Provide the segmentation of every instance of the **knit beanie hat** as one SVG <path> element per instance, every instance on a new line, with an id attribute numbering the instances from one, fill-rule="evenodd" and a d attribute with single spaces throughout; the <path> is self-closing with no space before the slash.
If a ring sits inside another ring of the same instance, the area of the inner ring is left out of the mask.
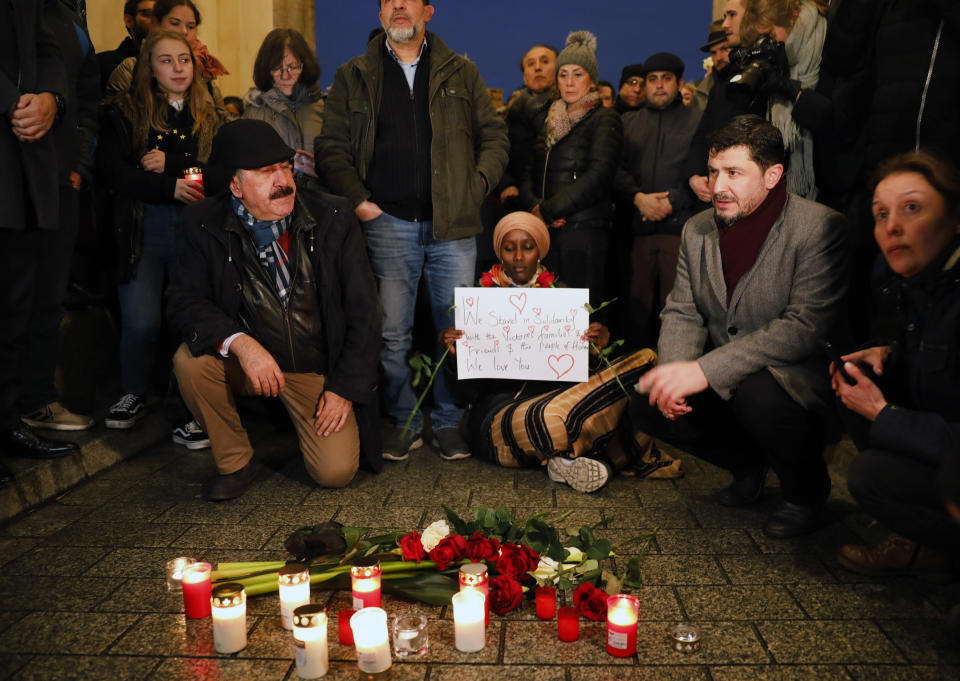
<path id="1" fill-rule="evenodd" d="M 571 64 L 581 66 L 587 73 L 595 85 L 599 80 L 599 73 L 597 60 L 595 54 L 597 43 L 596 37 L 588 31 L 582 30 L 570 33 L 567 38 L 566 46 L 559 55 L 556 62 L 556 69 L 558 73 L 561 66 Z"/>
<path id="2" fill-rule="evenodd" d="M 631 64 L 623 67 L 618 88 L 622 88 L 625 82 L 634 77 L 638 77 L 643 78 L 643 64 Z"/>

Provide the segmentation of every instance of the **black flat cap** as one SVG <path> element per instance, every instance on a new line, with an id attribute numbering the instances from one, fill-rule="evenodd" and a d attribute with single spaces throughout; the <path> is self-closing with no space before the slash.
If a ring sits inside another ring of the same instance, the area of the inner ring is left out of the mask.
<path id="1" fill-rule="evenodd" d="M 240 119 L 226 124 L 220 128 L 213 141 L 210 163 L 232 169 L 256 169 L 291 160 L 295 152 L 281 138 L 274 128 L 264 121 L 249 119 Z"/>
<path id="2" fill-rule="evenodd" d="M 649 57 L 644 63 L 642 69 L 642 74 L 645 78 L 647 74 L 656 71 L 666 71 L 674 73 L 678 79 L 682 77 L 685 67 L 683 61 L 677 56 L 671 53 L 664 52 L 660 52 Z"/>

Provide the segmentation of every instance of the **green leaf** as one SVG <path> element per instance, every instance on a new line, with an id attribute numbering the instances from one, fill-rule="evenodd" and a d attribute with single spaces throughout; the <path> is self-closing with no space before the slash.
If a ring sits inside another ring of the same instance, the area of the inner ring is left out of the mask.
<path id="1" fill-rule="evenodd" d="M 598 307 L 594 308 L 588 303 L 585 303 L 584 306 L 587 310 L 590 315 L 592 315 L 601 310 L 612 304 L 618 300 L 616 297 L 610 300 L 602 302 Z"/>
<path id="2" fill-rule="evenodd" d="M 561 576 L 556 584 L 556 588 L 560 591 L 568 591 L 573 589 L 573 584 L 571 580 L 565 576 Z"/>
<path id="3" fill-rule="evenodd" d="M 554 540 L 549 543 L 546 553 L 547 557 L 559 563 L 566 557 L 566 551 L 558 539 L 554 537 Z"/>
<path id="4" fill-rule="evenodd" d="M 582 526 L 578 532 L 581 544 L 580 549 L 585 551 L 597 540 L 590 526 Z"/>
<path id="5" fill-rule="evenodd" d="M 582 574 L 595 570 L 599 567 L 598 560 L 590 559 L 585 561 L 579 565 L 575 568 L 575 572 Z"/>
<path id="6" fill-rule="evenodd" d="M 423 572 L 413 577 L 395 580 L 383 580 L 382 584 L 384 591 L 404 596 L 410 599 L 432 605 L 441 606 L 448 605 L 453 595 L 459 591 L 459 584 L 457 578 L 447 574 L 436 572 Z"/>
<path id="7" fill-rule="evenodd" d="M 455 533 L 460 534 L 466 537 L 473 533 L 468 531 L 468 526 L 467 522 L 460 518 L 454 511 L 444 504 L 443 508 L 446 514 L 448 520 L 452 526 Z"/>
<path id="8" fill-rule="evenodd" d="M 643 586 L 643 579 L 640 564 L 640 557 L 634 557 L 629 560 L 627 564 L 627 568 L 623 583 L 626 587 L 637 588 Z"/>
<path id="9" fill-rule="evenodd" d="M 588 558 L 596 559 L 598 560 L 608 558 L 613 547 L 608 539 L 601 539 L 592 544 L 585 552 Z"/>
<path id="10" fill-rule="evenodd" d="M 622 584 L 619 578 L 614 574 L 605 570 L 601 574 L 601 579 L 604 583 L 604 591 L 609 595 L 614 595 L 622 592 Z"/>
<path id="11" fill-rule="evenodd" d="M 528 520 L 523 537 L 524 542 L 539 554 L 541 554 L 555 541 L 559 547 L 556 530 L 545 522 L 540 518 L 535 517 Z"/>

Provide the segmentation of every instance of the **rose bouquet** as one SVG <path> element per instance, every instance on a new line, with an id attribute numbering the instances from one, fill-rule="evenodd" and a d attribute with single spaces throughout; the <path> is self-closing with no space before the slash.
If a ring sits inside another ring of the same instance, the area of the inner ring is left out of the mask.
<path id="1" fill-rule="evenodd" d="M 499 615 L 519 607 L 525 594 L 534 584 L 554 584 L 563 589 L 603 586 L 608 594 L 642 584 L 638 558 L 630 560 L 624 580 L 600 567 L 600 562 L 615 555 L 609 540 L 597 538 L 593 530 L 609 521 L 608 517 L 596 525 L 562 530 L 567 546 L 562 544 L 557 525 L 570 515 L 569 510 L 548 520 L 545 512 L 516 523 L 505 508 L 477 507 L 472 520 L 465 520 L 445 506 L 447 519 L 435 521 L 421 532 L 379 532 L 331 523 L 296 530 L 287 540 L 286 547 L 297 560 L 309 564 L 312 588 L 350 588 L 350 566 L 356 558 L 375 558 L 381 562 L 383 590 L 433 605 L 446 605 L 459 589 L 458 572 L 462 562 L 487 563 L 490 576 L 490 608 Z M 277 573 L 285 561 L 249 563 L 220 563 L 213 574 L 214 582 L 241 582 L 250 596 L 277 590 Z M 574 599 L 583 614 L 596 611 L 598 599 L 588 597 Z M 654 533 L 640 535 L 643 553 Z"/>

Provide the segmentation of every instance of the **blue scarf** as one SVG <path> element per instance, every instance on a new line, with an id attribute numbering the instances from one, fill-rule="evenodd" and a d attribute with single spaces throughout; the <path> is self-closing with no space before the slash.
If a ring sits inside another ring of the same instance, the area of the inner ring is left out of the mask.
<path id="1" fill-rule="evenodd" d="M 237 197 L 232 196 L 232 207 L 244 228 L 250 235 L 256 247 L 258 258 L 267 271 L 270 278 L 273 282 L 283 305 L 288 305 L 292 279 L 288 268 L 288 255 L 277 241 L 289 228 L 291 221 L 290 215 L 276 221 L 265 221 L 256 219 Z"/>

